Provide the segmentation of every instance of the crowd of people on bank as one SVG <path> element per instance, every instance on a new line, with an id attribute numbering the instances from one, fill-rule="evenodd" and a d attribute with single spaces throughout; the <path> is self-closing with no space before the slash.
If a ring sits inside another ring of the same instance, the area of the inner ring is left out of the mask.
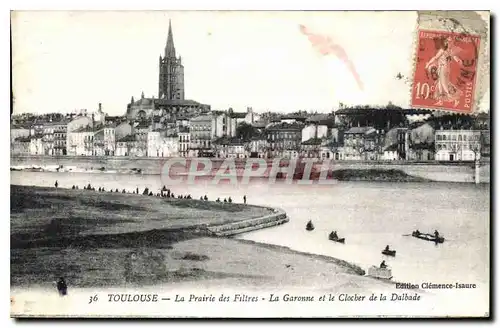
<path id="1" fill-rule="evenodd" d="M 149 196 L 154 196 L 164 198 L 191 199 L 193 199 L 191 194 L 183 195 L 176 195 L 169 189 L 164 186 L 160 191 L 155 193 L 147 187 L 144 188 L 142 195 Z M 123 188 L 120 192 L 117 187 L 114 191 L 112 188 L 107 190 L 103 187 L 98 187 L 97 189 L 89 183 L 90 184 L 82 186 L 84 190 L 89 190 L 93 191 L 102 192 L 126 193 L 139 194 L 140 192 L 138 187 L 130 192 Z M 215 201 L 216 202 L 232 203 L 233 201 L 230 195 L 229 197 L 222 200 L 218 197 Z M 207 195 L 200 196 L 200 201 L 209 201 Z M 79 185 L 73 185 L 71 189 L 75 190 L 79 190 Z M 243 203 L 246 204 L 247 200 L 246 194 L 243 197 Z M 59 184 L 57 180 L 55 183 L 55 188 L 58 188 Z"/>

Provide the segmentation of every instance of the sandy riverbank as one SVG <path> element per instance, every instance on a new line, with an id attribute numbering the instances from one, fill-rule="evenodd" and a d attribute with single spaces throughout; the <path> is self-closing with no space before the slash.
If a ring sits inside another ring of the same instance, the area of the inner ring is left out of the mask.
<path id="1" fill-rule="evenodd" d="M 258 286 L 262 287 L 297 286 L 316 288 L 333 288 L 360 281 L 363 270 L 346 262 L 332 258 L 293 251 L 286 248 L 233 239 L 212 237 L 197 228 L 201 224 L 227 223 L 268 215 L 271 209 L 250 205 L 208 202 L 196 200 L 166 199 L 140 195 L 65 189 L 11 186 L 11 284 L 15 287 L 51 288 L 58 276 L 64 276 L 72 287 L 123 287 L 171 284 L 191 282 L 196 286 Z"/>

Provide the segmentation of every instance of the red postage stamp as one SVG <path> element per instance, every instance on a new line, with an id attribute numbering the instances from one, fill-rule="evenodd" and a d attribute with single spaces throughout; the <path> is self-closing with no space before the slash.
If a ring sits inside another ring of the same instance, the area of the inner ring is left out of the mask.
<path id="1" fill-rule="evenodd" d="M 475 99 L 478 51 L 480 43 L 480 37 L 475 35 L 442 31 L 418 30 L 418 43 L 415 72 L 414 71 L 411 103 L 412 107 L 438 109 L 467 113 L 473 113 Z"/>

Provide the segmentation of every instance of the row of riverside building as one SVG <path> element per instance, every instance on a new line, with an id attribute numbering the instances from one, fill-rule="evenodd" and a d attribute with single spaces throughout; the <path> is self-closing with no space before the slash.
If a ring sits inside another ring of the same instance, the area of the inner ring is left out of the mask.
<path id="1" fill-rule="evenodd" d="M 191 105 L 190 110 L 175 109 L 167 114 L 166 109 L 152 110 L 149 115 L 134 117 L 111 117 L 106 115 L 99 104 L 98 110 L 92 114 L 82 113 L 64 116 L 57 120 L 40 117 L 33 118 L 13 117 L 11 129 L 11 155 L 86 156 L 146 157 L 204 157 L 227 158 L 306 158 L 342 160 L 385 161 L 403 160 L 412 161 L 474 161 L 483 156 L 489 156 L 489 118 L 477 117 L 474 126 L 464 128 L 459 125 L 437 126 L 427 121 L 378 129 L 372 126 L 339 125 L 339 115 L 334 113 L 326 114 L 298 114 L 278 115 L 267 113 L 259 115 L 250 108 L 245 112 L 236 112 L 230 109 L 223 111 L 212 111 L 204 105 Z"/>

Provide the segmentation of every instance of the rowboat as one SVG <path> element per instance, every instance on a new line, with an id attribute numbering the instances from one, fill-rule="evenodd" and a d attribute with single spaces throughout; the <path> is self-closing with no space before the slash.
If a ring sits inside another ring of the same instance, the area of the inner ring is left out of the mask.
<path id="1" fill-rule="evenodd" d="M 373 278 L 385 280 L 389 280 L 393 278 L 391 269 L 387 268 L 382 268 L 375 266 L 371 266 L 368 270 L 367 276 L 373 277 Z"/>
<path id="2" fill-rule="evenodd" d="M 394 256 L 392 257 L 396 256 L 396 251 L 394 250 L 385 250 L 385 248 L 382 252 L 382 254 L 389 256 Z"/>
<path id="3" fill-rule="evenodd" d="M 329 240 L 340 243 L 345 243 L 345 238 L 339 238 L 334 236 L 332 232 L 329 236 Z"/>
<path id="4" fill-rule="evenodd" d="M 313 226 L 312 221 L 309 221 L 306 226 L 306 230 L 309 231 L 315 230 L 314 229 L 314 224 Z"/>
<path id="5" fill-rule="evenodd" d="M 330 240 L 336 242 L 341 243 L 345 243 L 345 238 L 340 238 L 334 239 L 330 238 Z"/>
<path id="6" fill-rule="evenodd" d="M 413 237 L 425 240 L 430 241 L 437 243 L 443 243 L 445 239 L 441 236 L 436 236 L 432 234 L 424 233 L 418 233 L 414 231 L 412 234 Z"/>

